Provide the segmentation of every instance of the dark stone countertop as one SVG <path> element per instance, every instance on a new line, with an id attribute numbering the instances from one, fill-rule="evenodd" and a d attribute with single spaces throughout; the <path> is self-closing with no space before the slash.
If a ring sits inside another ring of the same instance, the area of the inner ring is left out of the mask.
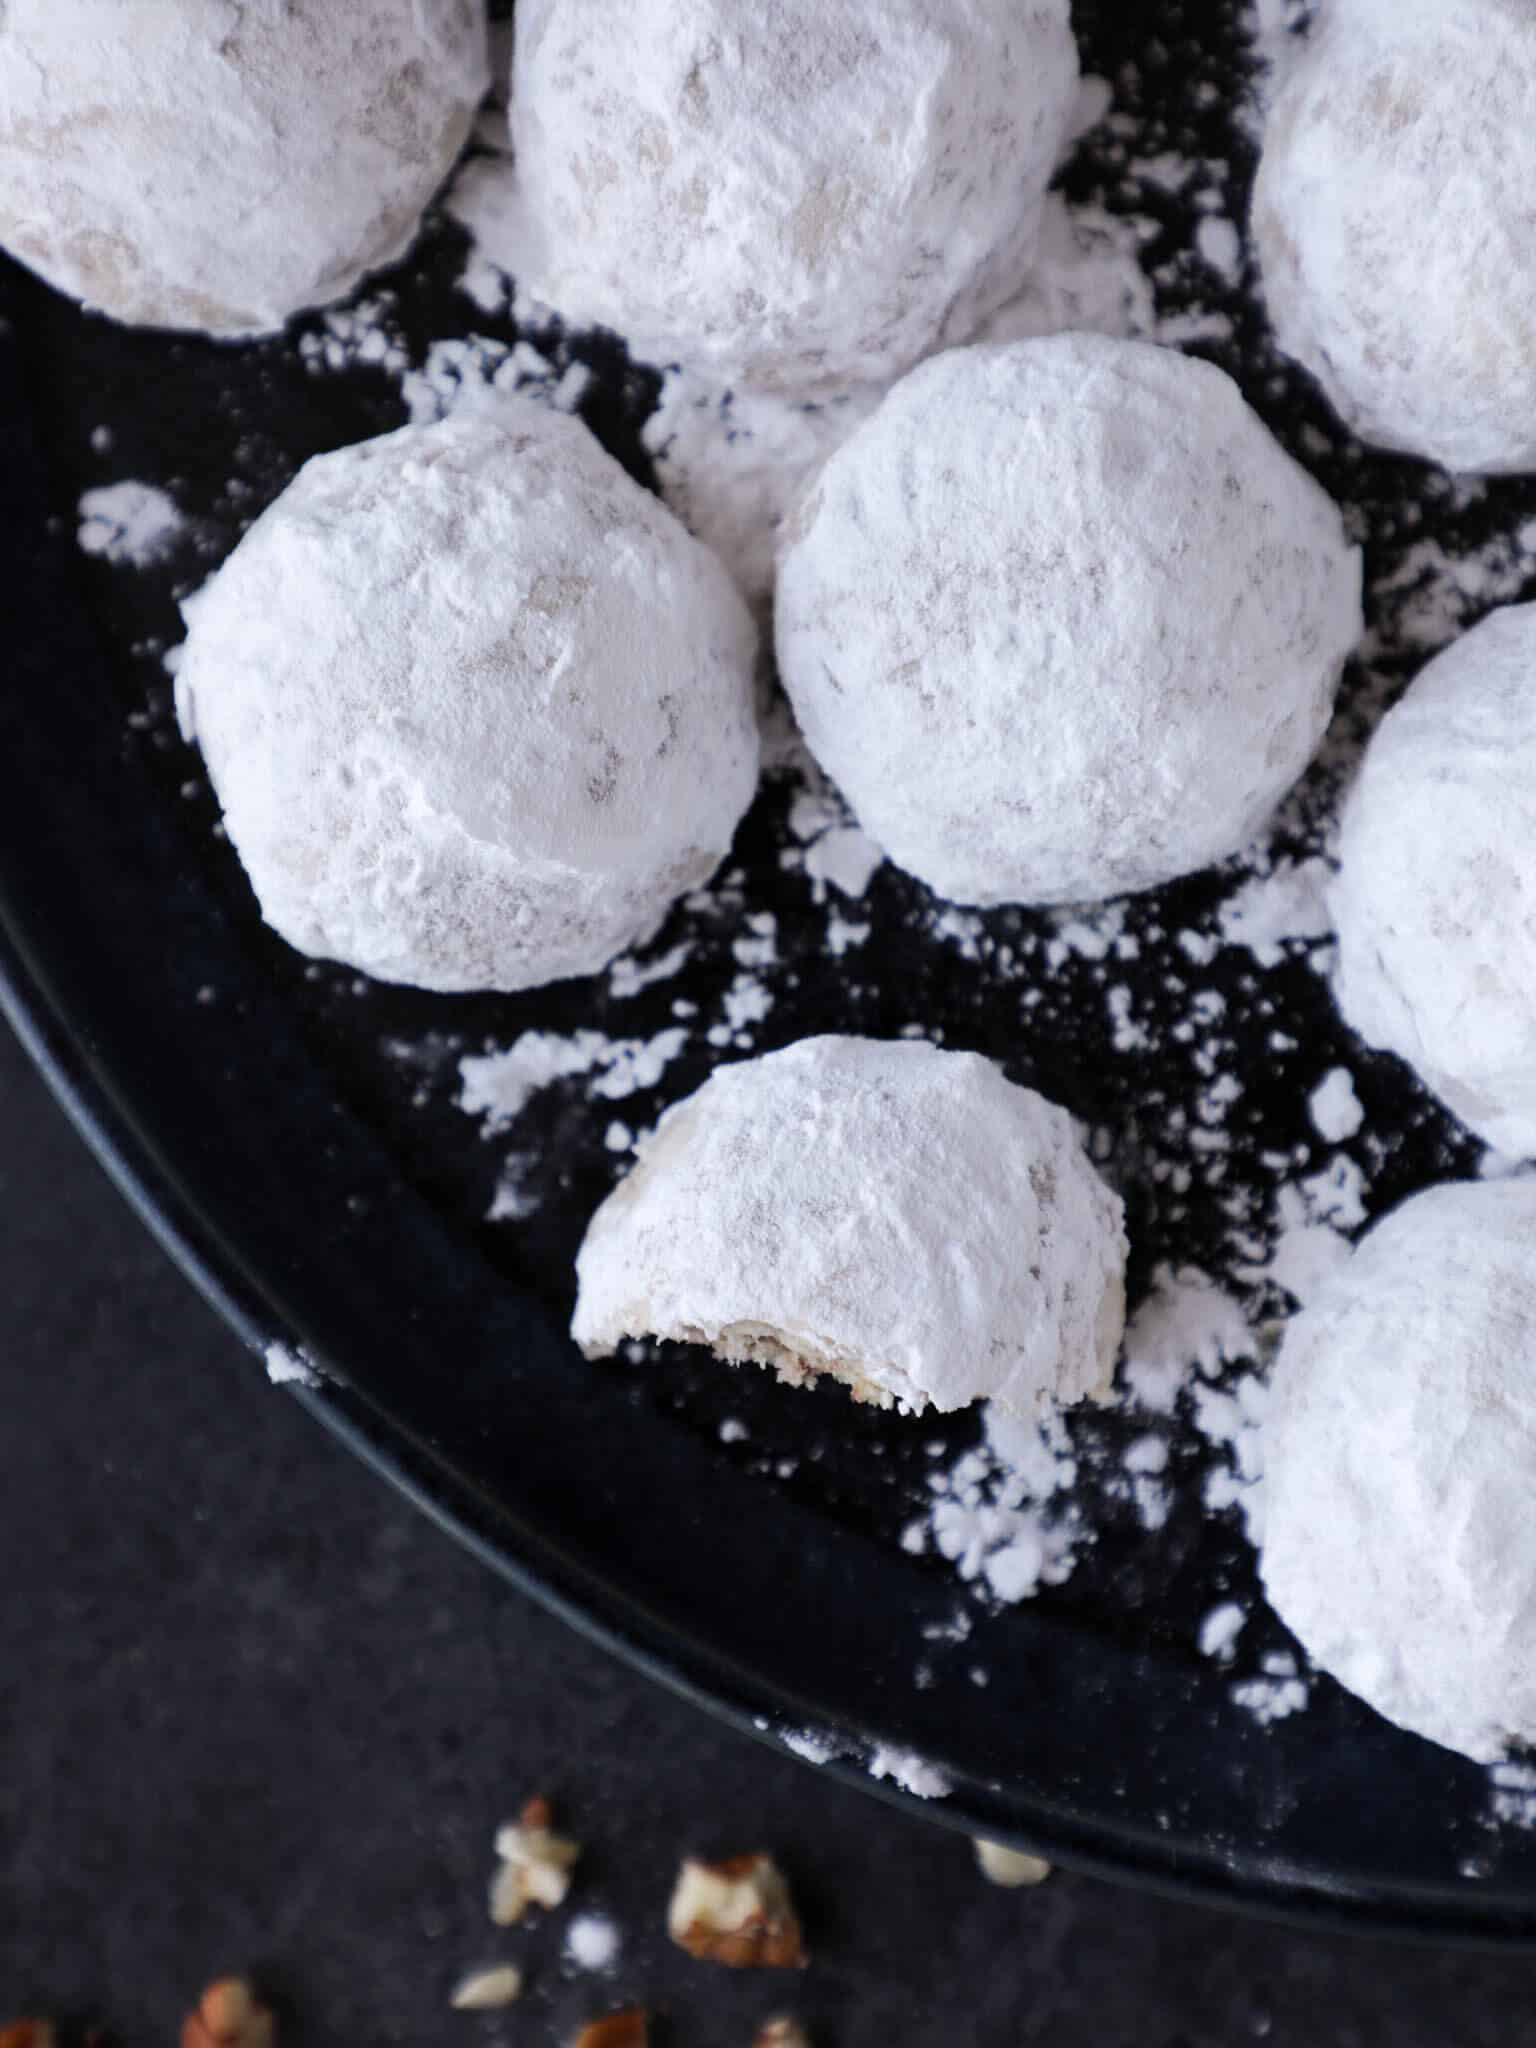
<path id="1" fill-rule="evenodd" d="M 1536 2043 L 1536 1959 L 1403 1947 L 1273 1928 L 1059 1874 L 1037 1892 L 1002 1892 L 979 1879 L 965 1843 L 742 1739 L 613 1661 L 492 1577 L 345 1455 L 250 1360 L 145 1235 L 0 1029 L 0 1484 L 4 1506 L 0 1608 L 0 2019 L 23 2008 L 99 2014 L 126 2048 L 173 2041 L 179 2016 L 206 1977 L 233 1966 L 263 1968 L 294 2011 L 288 2043 L 562 2042 L 579 2019 L 630 1996 L 649 2000 L 665 2020 L 658 2048 L 748 2048 L 756 2021 L 777 2009 L 802 2013 L 819 2048 L 1241 2048 L 1517 2048 Z M 660 1923 L 678 1854 L 770 1845 L 792 1876 L 815 1955 L 803 1978 L 726 1973 L 670 1949 Z M 541 1923 L 501 1933 L 484 1913 L 493 1829 L 534 1789 L 548 1792 L 586 1851 L 570 1907 Z M 450 2013 L 446 1996 L 464 1967 L 505 1955 L 529 1971 L 525 1999 L 491 2018 Z M 601 1979 L 561 1966 L 562 1927 L 579 1907 L 611 1913 L 624 1937 L 617 1971 Z"/>

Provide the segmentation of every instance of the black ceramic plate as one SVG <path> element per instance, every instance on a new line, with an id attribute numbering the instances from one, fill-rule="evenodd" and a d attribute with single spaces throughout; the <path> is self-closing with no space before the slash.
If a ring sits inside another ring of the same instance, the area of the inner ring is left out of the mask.
<path id="1" fill-rule="evenodd" d="M 261 926 L 194 755 L 174 735 L 162 650 L 180 635 L 173 597 L 206 574 L 305 456 L 399 423 L 398 382 L 367 364 L 317 376 L 299 346 L 321 323 L 241 349 L 117 329 L 6 269 L 0 379 L 5 685 L 0 694 L 0 937 L 10 1013 L 82 1127 L 152 1226 L 249 1341 L 301 1343 L 330 1377 L 302 1399 L 349 1444 L 506 1573 L 663 1679 L 769 1737 L 812 1727 L 859 1783 L 875 1743 L 920 1755 L 952 1788 L 924 1810 L 957 1827 L 1024 1840 L 1080 1867 L 1269 1910 L 1495 1940 L 1536 1934 L 1536 1836 L 1494 1818 L 1488 1773 L 1392 1729 L 1323 1680 L 1303 1713 L 1265 1728 L 1232 1698 L 1233 1675 L 1196 1652 L 1199 1617 L 1222 1598 L 1250 1605 L 1245 1669 L 1287 1640 L 1262 1607 L 1239 1519 L 1200 1506 L 1201 1442 L 1187 1426 L 1172 1431 L 1173 1513 L 1149 1532 L 1106 1477 L 1144 1420 L 1115 1414 L 1074 1423 L 1094 1538 L 1068 1582 L 1004 1609 L 961 1587 L 951 1564 L 901 1548 L 933 1471 L 976 1435 L 973 1417 L 917 1425 L 672 1352 L 639 1364 L 584 1365 L 566 1340 L 571 1258 L 586 1217 L 619 1168 L 604 1136 L 614 1114 L 640 1124 L 699 1082 L 711 1061 L 832 1027 L 887 1035 L 912 1026 L 991 1053 L 1099 1130 L 1133 1216 L 1138 1292 L 1159 1261 L 1197 1261 L 1231 1284 L 1231 1191 L 1268 1213 L 1275 1157 L 1313 1143 L 1304 1098 L 1327 1066 L 1350 1064 L 1369 1118 L 1356 1158 L 1373 1212 L 1478 1154 L 1389 1061 L 1369 1059 L 1335 1020 L 1316 962 L 1294 945 L 1266 972 L 1219 936 L 1234 873 L 1200 877 L 1129 907 L 1118 1017 L 1099 961 L 1045 943 L 1057 924 L 1017 911 L 986 915 L 963 947 L 936 929 L 933 899 L 887 868 L 848 914 L 870 932 L 839 955 L 785 825 L 794 787 L 771 780 L 743 828 L 726 882 L 675 918 L 651 951 L 692 944 L 678 977 L 621 997 L 605 977 L 516 998 L 430 998 L 305 965 Z M 1348 442 L 1304 380 L 1273 361 L 1254 297 L 1191 261 L 1196 199 L 1126 160 L 1176 151 L 1241 219 L 1252 148 L 1239 120 L 1252 54 L 1230 7 L 1084 5 L 1077 19 L 1087 68 L 1113 79 L 1121 124 L 1085 146 L 1066 176 L 1073 197 L 1143 214 L 1162 310 L 1217 307 L 1203 340 L 1366 537 L 1373 594 L 1372 666 L 1351 677 L 1331 751 L 1279 825 L 1278 850 L 1310 851 L 1361 733 L 1434 636 L 1399 630 L 1424 536 L 1483 561 L 1536 510 L 1527 484 L 1455 493 L 1419 466 L 1367 455 Z M 457 1056 L 533 1028 L 651 1038 L 683 997 L 701 1022 L 652 1088 L 618 1108 L 571 1084 L 541 1093 L 515 1132 L 529 1215 L 486 1222 L 504 1151 L 453 1105 Z M 165 563 L 136 571 L 84 558 L 74 539 L 81 490 L 125 476 L 167 484 L 191 522 Z M 393 327 L 418 358 L 436 336 L 516 334 L 458 292 L 464 238 L 438 219 L 389 286 Z M 1173 1028 L 1186 1013 L 1189 973 L 1170 934 L 1208 934 L 1203 980 L 1226 1004 L 1222 1062 L 1244 1087 L 1218 1164 L 1189 1135 L 1203 1079 Z M 590 362 L 587 422 L 643 476 L 638 430 L 658 386 L 610 341 L 544 338 L 557 357 Z M 707 1035 L 734 984 L 748 911 L 775 915 L 767 1016 Z M 1248 1282 L 1254 1313 L 1282 1305 Z"/>

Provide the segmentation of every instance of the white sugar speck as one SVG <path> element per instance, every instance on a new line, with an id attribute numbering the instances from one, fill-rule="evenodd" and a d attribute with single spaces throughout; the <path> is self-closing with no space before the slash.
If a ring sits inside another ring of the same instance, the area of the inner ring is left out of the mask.
<path id="1" fill-rule="evenodd" d="M 1225 1602 L 1211 1609 L 1202 1619 L 1197 1639 L 1199 1651 L 1204 1656 L 1224 1661 L 1230 1657 L 1247 1619 L 1245 1610 L 1235 1602 Z"/>
<path id="2" fill-rule="evenodd" d="M 1330 1143 L 1342 1143 L 1356 1135 L 1364 1121 L 1364 1113 L 1355 1092 L 1352 1073 L 1346 1067 L 1335 1067 L 1328 1072 L 1308 1099 L 1309 1115 L 1320 1136 Z"/>
<path id="3" fill-rule="evenodd" d="M 605 1915 L 593 1911 L 575 1915 L 567 1930 L 562 1951 L 562 1958 L 568 1965 L 587 1972 L 608 1972 L 616 1965 L 621 1947 L 620 1931 L 614 1921 Z"/>

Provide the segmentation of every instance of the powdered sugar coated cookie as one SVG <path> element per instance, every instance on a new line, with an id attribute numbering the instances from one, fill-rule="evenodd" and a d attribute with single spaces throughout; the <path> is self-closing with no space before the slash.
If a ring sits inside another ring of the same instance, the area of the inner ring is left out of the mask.
<path id="1" fill-rule="evenodd" d="M 746 9 L 720 0 L 636 0 L 617 16 L 607 0 L 522 0 L 517 13 L 510 116 L 516 163 L 470 165 L 454 203 L 473 222 L 482 251 L 572 322 L 605 324 L 623 332 L 634 354 L 799 393 L 894 375 L 946 338 L 962 338 L 1024 282 L 1037 240 L 1041 202 L 1071 119 L 1078 67 L 1066 0 L 873 0 L 858 8 L 827 7 L 818 0 L 768 0 Z"/>
<path id="2" fill-rule="evenodd" d="M 488 80 L 483 5 L 470 0 L 154 0 L 154 5 L 102 5 L 99 0 L 10 0 L 0 11 L 0 244 L 62 289 L 123 321 L 236 335 L 276 328 L 294 311 L 342 296 L 364 273 L 403 254 L 433 193 L 452 166 Z"/>
<path id="3" fill-rule="evenodd" d="M 640 1147 L 637 1165 L 592 1218 L 577 1263 L 579 1294 L 572 1332 L 589 1357 L 611 1353 L 625 1337 L 650 1334 L 711 1345 L 726 1360 L 766 1363 L 795 1385 L 827 1372 L 878 1404 L 951 1410 L 983 1397 L 1025 1414 L 1047 1398 L 1075 1402 L 1108 1386 L 1124 1321 L 1122 1208 L 1083 1153 L 1066 1112 L 1007 1080 L 990 1060 L 914 1042 L 826 1036 L 716 1070 L 700 1090 L 670 1111 Z"/>
<path id="4" fill-rule="evenodd" d="M 1536 604 L 1496 610 L 1427 665 L 1373 736 L 1344 812 L 1339 845 L 1341 871 L 1330 895 L 1340 946 L 1336 991 L 1344 1016 L 1369 1042 L 1402 1056 L 1461 1119 L 1489 1143 L 1516 1156 L 1536 1153 Z"/>
<path id="5" fill-rule="evenodd" d="M 213 581 L 186 606 L 190 630 L 176 683 L 183 728 L 199 742 L 234 842 L 269 922 L 302 952 L 345 961 L 380 977 L 440 990 L 523 987 L 593 971 L 655 929 L 676 895 L 708 879 L 755 789 L 758 747 L 752 696 L 755 631 L 726 571 L 572 419 L 510 398 L 502 411 L 414 427 L 313 459 L 249 531 Z"/>
<path id="6" fill-rule="evenodd" d="M 1266 131 L 1251 216 L 1268 306 L 1280 346 L 1314 374 L 1347 424 L 1367 441 L 1432 459 L 1454 470 L 1515 471 L 1536 468 L 1536 238 L 1530 226 L 1530 191 L 1536 176 L 1536 13 L 1526 0 L 1333 0 L 1274 102 Z"/>
<path id="7" fill-rule="evenodd" d="M 1266 1502 L 1262 1573 L 1271 1602 L 1317 1662 L 1388 1718 L 1451 1748 L 1491 1761 L 1513 1740 L 1536 1740 L 1536 1649 L 1529 1622 L 1536 1595 L 1536 1545 L 1530 1515 L 1536 1448 L 1536 1183 L 1447 1183 L 1412 1198 L 1378 1224 L 1287 1330 L 1274 1371 L 1263 1440 Z"/>
<path id="8" fill-rule="evenodd" d="M 1360 565 L 1333 504 L 1269 434 L 1222 371 L 1169 350 L 1082 333 L 945 353 L 910 373 L 831 458 L 788 524 L 777 589 L 776 636 L 781 673 L 809 745 L 886 853 L 945 897 L 968 904 L 1069 902 L 1147 888 L 1225 857 L 1250 840 L 1306 764 L 1326 725 L 1341 664 L 1360 631 Z"/>

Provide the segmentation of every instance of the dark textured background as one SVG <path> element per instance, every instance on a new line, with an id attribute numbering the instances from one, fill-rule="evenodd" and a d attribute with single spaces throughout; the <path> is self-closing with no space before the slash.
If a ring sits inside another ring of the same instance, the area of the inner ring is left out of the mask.
<path id="1" fill-rule="evenodd" d="M 1275 1929 L 1059 1875 L 1038 1892 L 1003 1893 L 977 1877 L 964 1844 L 736 1737 L 613 1662 L 495 1580 L 348 1459 L 249 1360 L 144 1235 L 0 1029 L 0 1732 L 0 2004 L 101 2015 L 125 2046 L 165 2044 L 200 1981 L 223 1967 L 263 1967 L 297 2016 L 285 2040 L 353 2048 L 386 2041 L 557 2043 L 582 2016 L 625 1995 L 650 1998 L 667 2020 L 660 2048 L 747 2048 L 757 2018 L 792 2004 L 813 2026 L 817 2048 L 1006 2048 L 1037 2042 L 1098 2048 L 1398 2048 L 1516 2048 L 1536 2043 L 1536 1959 L 1417 1949 Z M 803 1979 L 728 1975 L 669 1950 L 659 1924 L 678 1853 L 763 1845 L 778 1852 L 800 1895 L 815 1955 Z M 571 1908 L 545 1923 L 500 1934 L 483 1910 L 494 1826 L 533 1788 L 550 1793 L 587 1849 Z M 506 1954 L 529 1969 L 529 1995 L 505 2015 L 483 2020 L 446 2011 L 447 1991 L 464 1965 Z M 578 1904 L 613 1913 L 626 1943 L 611 1981 L 562 1973 L 561 1925 Z"/>

